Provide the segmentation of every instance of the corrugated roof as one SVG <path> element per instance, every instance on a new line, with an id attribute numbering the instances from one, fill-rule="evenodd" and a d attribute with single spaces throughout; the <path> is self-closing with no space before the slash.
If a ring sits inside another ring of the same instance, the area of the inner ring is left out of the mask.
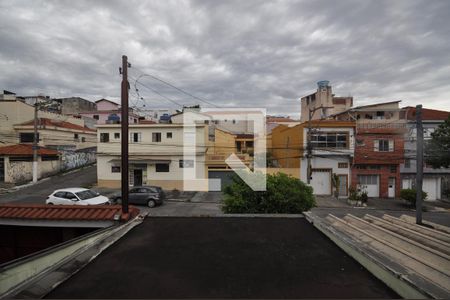
<path id="1" fill-rule="evenodd" d="M 34 220 L 83 221 L 114 221 L 114 216 L 118 214 L 121 220 L 128 220 L 138 215 L 139 213 L 139 209 L 133 206 L 129 206 L 129 213 L 122 216 L 121 205 L 92 205 L 88 206 L 72 205 L 44 205 L 38 204 L 34 205 L 10 204 L 5 204 L 0 206 L 0 218 L 7 219 Z"/>
<path id="2" fill-rule="evenodd" d="M 80 126 L 75 124 L 63 121 L 56 120 L 45 118 L 39 118 L 38 123 L 40 127 L 51 126 L 69 129 L 85 131 L 94 132 L 96 132 L 96 130 L 91 129 L 87 127 Z M 18 124 L 16 125 L 20 126 L 33 126 L 34 124 L 34 120 L 30 121 L 24 123 Z"/>
<path id="3" fill-rule="evenodd" d="M 0 147 L 0 155 L 33 155 L 33 151 L 32 146 L 31 144 L 15 144 L 17 145 L 12 145 L 8 146 Z M 58 151 L 50 149 L 40 147 L 38 150 L 38 155 L 58 155 Z"/>

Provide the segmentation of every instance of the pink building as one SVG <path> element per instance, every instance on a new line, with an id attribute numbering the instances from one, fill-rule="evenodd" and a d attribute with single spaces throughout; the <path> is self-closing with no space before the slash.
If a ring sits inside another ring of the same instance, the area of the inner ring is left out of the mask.
<path id="1" fill-rule="evenodd" d="M 80 115 L 92 118 L 97 120 L 97 124 L 107 124 L 116 123 L 120 122 L 121 118 L 121 110 L 118 104 L 110 100 L 104 99 L 100 99 L 94 103 L 96 103 L 97 110 L 88 112 L 81 112 Z M 130 108 L 129 111 L 129 124 L 138 123 L 139 117 L 138 115 L 134 113 L 134 110 Z"/>

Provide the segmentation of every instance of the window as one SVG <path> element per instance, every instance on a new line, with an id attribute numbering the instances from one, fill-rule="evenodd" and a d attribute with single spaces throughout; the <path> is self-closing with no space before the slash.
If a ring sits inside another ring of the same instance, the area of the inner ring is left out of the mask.
<path id="1" fill-rule="evenodd" d="M 74 140 L 77 141 L 78 141 L 79 137 L 79 134 L 78 133 L 74 133 Z"/>
<path id="2" fill-rule="evenodd" d="M 120 139 L 120 133 L 114 133 L 114 138 L 116 139 Z"/>
<path id="3" fill-rule="evenodd" d="M 179 168 L 193 168 L 194 166 L 194 161 L 192 160 L 179 160 Z"/>
<path id="4" fill-rule="evenodd" d="M 112 166 L 111 168 L 111 172 L 114 173 L 120 173 L 120 166 Z"/>
<path id="5" fill-rule="evenodd" d="M 136 143 L 141 142 L 141 133 L 137 132 L 134 132 L 130 133 L 130 142 L 132 143 Z"/>
<path id="6" fill-rule="evenodd" d="M 247 141 L 246 140 L 245 145 L 248 149 L 248 147 L 253 147 L 254 144 L 253 141 Z"/>
<path id="7" fill-rule="evenodd" d="M 395 165 L 390 165 L 390 172 L 392 173 L 396 173 L 397 169 L 397 166 Z"/>
<path id="8" fill-rule="evenodd" d="M 99 115 L 93 115 L 93 117 L 95 120 L 99 120 Z"/>
<path id="9" fill-rule="evenodd" d="M 356 145 L 359 146 L 365 146 L 364 140 L 362 139 L 356 139 Z"/>
<path id="10" fill-rule="evenodd" d="M 384 111 L 377 111 L 376 113 L 377 119 L 384 119 L 385 113 Z"/>
<path id="11" fill-rule="evenodd" d="M 172 137 L 172 132 L 167 132 L 166 134 L 166 138 L 171 139 Z"/>
<path id="12" fill-rule="evenodd" d="M 338 168 L 348 168 L 348 163 L 338 163 Z"/>
<path id="13" fill-rule="evenodd" d="M 392 140 L 383 139 L 381 140 L 374 140 L 374 151 L 385 152 L 393 152 L 394 150 L 394 141 Z"/>
<path id="14" fill-rule="evenodd" d="M 163 163 L 157 163 L 156 165 L 155 163 L 155 168 L 156 172 L 169 172 L 169 164 Z"/>
<path id="15" fill-rule="evenodd" d="M 12 157 L 10 156 L 9 158 L 10 162 L 29 162 L 33 161 L 33 157 L 32 156 L 26 157 Z"/>
<path id="16" fill-rule="evenodd" d="M 20 142 L 23 143 L 32 143 L 34 140 L 34 133 L 20 133 Z M 37 139 L 39 142 L 39 133 L 37 133 Z"/>
<path id="17" fill-rule="evenodd" d="M 81 140 L 81 142 L 84 142 L 82 143 L 86 142 L 86 138 L 84 137 L 82 137 Z"/>
<path id="18" fill-rule="evenodd" d="M 358 175 L 358 183 L 361 185 L 373 185 L 378 184 L 378 175 Z"/>
<path id="19" fill-rule="evenodd" d="M 406 168 L 410 168 L 411 166 L 411 160 L 409 159 L 405 159 L 404 167 Z"/>
<path id="20" fill-rule="evenodd" d="M 232 120 L 232 124 L 236 124 L 236 120 Z"/>
<path id="21" fill-rule="evenodd" d="M 65 198 L 66 194 L 66 192 L 58 192 L 53 195 L 56 197 L 61 198 Z"/>
<path id="22" fill-rule="evenodd" d="M 209 124 L 209 120 L 204 120 L 204 124 Z"/>
<path id="23" fill-rule="evenodd" d="M 109 133 L 100 133 L 100 142 L 103 143 L 109 142 Z"/>
<path id="24" fill-rule="evenodd" d="M 58 156 L 46 155 L 47 156 L 42 156 L 41 159 L 43 161 L 58 161 L 59 159 L 59 157 Z"/>
<path id="25" fill-rule="evenodd" d="M 311 137 L 311 144 L 313 148 L 348 148 L 348 134 L 346 133 L 341 133 L 329 132 L 327 133 L 323 132 L 325 133 L 312 134 Z"/>
<path id="26" fill-rule="evenodd" d="M 161 133 L 159 132 L 156 132 L 152 133 L 152 142 L 161 142 Z"/>
<path id="27" fill-rule="evenodd" d="M 369 165 L 369 169 L 374 170 L 381 170 L 381 165 Z"/>

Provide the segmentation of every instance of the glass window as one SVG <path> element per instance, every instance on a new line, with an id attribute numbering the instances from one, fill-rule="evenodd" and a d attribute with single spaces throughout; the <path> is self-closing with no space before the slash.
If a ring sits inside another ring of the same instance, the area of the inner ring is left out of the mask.
<path id="1" fill-rule="evenodd" d="M 155 164 L 155 168 L 156 172 L 169 172 L 169 164 L 162 163 L 161 165 L 161 163 L 157 164 L 159 163 Z"/>
<path id="2" fill-rule="evenodd" d="M 23 143 L 32 143 L 34 140 L 34 133 L 20 133 L 20 142 Z M 37 133 L 37 139 L 39 142 L 39 133 Z"/>
<path id="3" fill-rule="evenodd" d="M 114 173 L 120 173 L 120 166 L 112 166 L 111 168 L 111 172 Z"/>
<path id="4" fill-rule="evenodd" d="M 109 142 L 109 133 L 100 133 L 100 142 L 105 143 L 105 142 Z"/>
<path id="5" fill-rule="evenodd" d="M 120 133 L 114 133 L 114 137 L 115 139 L 119 139 L 120 137 Z"/>
<path id="6" fill-rule="evenodd" d="M 55 197 L 64 198 L 65 198 L 65 194 L 67 193 L 64 192 L 58 192 L 54 194 Z"/>
<path id="7" fill-rule="evenodd" d="M 75 194 L 77 195 L 79 199 L 84 200 L 90 199 L 98 196 L 97 195 L 95 192 L 94 192 L 90 190 L 85 190 L 87 191 L 82 191 Z"/>
<path id="8" fill-rule="evenodd" d="M 167 132 L 166 134 L 166 138 L 170 139 L 169 138 L 171 139 L 172 137 L 172 132 Z"/>
<path id="9" fill-rule="evenodd" d="M 93 115 L 93 117 L 95 120 L 99 120 L 99 115 Z"/>
<path id="10" fill-rule="evenodd" d="M 312 143 L 313 148 L 348 148 L 348 134 L 344 133 L 338 133 L 330 132 L 328 133 L 324 133 L 312 134 L 311 137 L 311 145 Z"/>
<path id="11" fill-rule="evenodd" d="M 130 133 L 130 142 L 135 143 L 141 142 L 141 133 L 139 132 L 132 132 L 134 133 Z"/>
<path id="12" fill-rule="evenodd" d="M 405 165 L 404 163 L 405 168 L 410 168 L 411 166 L 411 160 L 409 159 L 405 159 Z"/>
<path id="13" fill-rule="evenodd" d="M 159 132 L 156 132 L 152 133 L 152 142 L 161 142 L 161 133 Z"/>

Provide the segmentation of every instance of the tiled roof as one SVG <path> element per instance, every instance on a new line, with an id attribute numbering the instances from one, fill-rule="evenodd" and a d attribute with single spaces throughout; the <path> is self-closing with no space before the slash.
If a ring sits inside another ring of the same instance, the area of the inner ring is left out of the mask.
<path id="1" fill-rule="evenodd" d="M 111 103 L 115 105 L 119 106 L 119 104 L 113 101 L 107 99 L 101 98 L 103 99 L 100 99 L 94 102 L 97 103 L 104 101 Z"/>
<path id="2" fill-rule="evenodd" d="M 17 145 L 12 145 L 8 146 L 0 147 L 0 155 L 33 155 L 32 145 L 30 144 L 15 144 Z M 58 155 L 58 151 L 50 149 L 40 147 L 38 150 L 38 155 Z"/>
<path id="3" fill-rule="evenodd" d="M 432 109 L 422 108 L 422 120 L 445 120 L 450 116 L 450 112 L 446 111 L 436 110 Z M 402 109 L 405 109 L 407 112 L 407 116 L 408 120 L 415 120 L 416 118 L 416 108 L 414 107 L 406 107 Z"/>
<path id="4" fill-rule="evenodd" d="M 91 205 L 87 206 L 75 205 L 17 205 L 4 204 L 6 205 L 0 205 L 0 218 L 7 219 L 35 220 L 82 221 L 114 221 L 114 216 L 117 214 L 121 216 L 121 220 L 127 220 L 136 216 L 139 214 L 139 209 L 133 206 L 129 206 L 129 213 L 125 215 L 121 214 L 121 205 Z"/>
<path id="5" fill-rule="evenodd" d="M 87 131 L 92 132 L 96 132 L 96 130 L 91 129 L 87 127 L 80 126 L 75 124 L 63 121 L 56 120 L 45 118 L 39 118 L 38 123 L 40 127 L 52 126 L 57 127 L 76 130 Z M 34 125 L 34 120 L 29 121 L 24 123 L 18 124 L 20 126 L 30 126 Z"/>

